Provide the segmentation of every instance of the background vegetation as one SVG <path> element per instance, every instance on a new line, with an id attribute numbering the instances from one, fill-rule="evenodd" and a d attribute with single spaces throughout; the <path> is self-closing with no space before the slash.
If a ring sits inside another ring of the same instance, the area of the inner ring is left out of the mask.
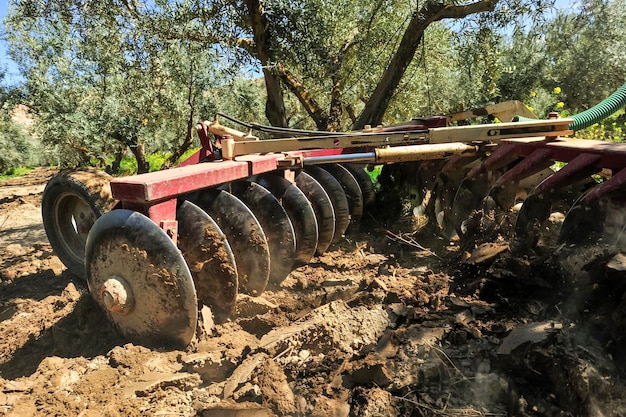
<path id="1" fill-rule="evenodd" d="M 430 1 L 420 0 L 331 1 L 325 0 L 181 0 L 85 2 L 78 0 L 12 0 L 4 24 L 3 38 L 10 43 L 10 56 L 17 62 L 24 82 L 9 86 L 0 71 L 0 173 L 27 165 L 97 165 L 114 173 L 143 172 L 170 166 L 194 146 L 193 127 L 198 120 L 210 119 L 220 111 L 247 121 L 300 128 L 340 130 L 359 128 L 366 124 L 392 123 L 418 116 L 446 113 L 511 99 L 524 100 L 540 118 L 551 110 L 573 115 L 599 102 L 626 81 L 622 60 L 626 44 L 626 0 L 581 0 L 573 10 L 557 11 L 549 1 L 521 0 Z M 618 115 L 586 136 L 622 140 L 623 116 Z M 28 124 L 16 122 L 15 110 L 28 108 Z"/>

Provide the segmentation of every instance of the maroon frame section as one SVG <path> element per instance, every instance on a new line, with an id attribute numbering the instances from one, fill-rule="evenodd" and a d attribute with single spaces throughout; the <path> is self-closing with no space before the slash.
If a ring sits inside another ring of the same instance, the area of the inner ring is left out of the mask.
<path id="1" fill-rule="evenodd" d="M 565 162 L 569 162 L 582 154 L 591 154 L 599 156 L 595 161 L 595 165 L 600 168 L 606 168 L 614 170 L 623 169 L 626 157 L 626 143 L 620 143 L 601 141 L 578 139 L 561 139 L 554 141 L 530 141 L 522 139 L 508 139 L 501 142 L 514 145 L 511 149 L 516 155 L 525 157 L 539 149 L 547 149 L 550 153 L 550 158 L 554 161 Z"/>
<path id="2" fill-rule="evenodd" d="M 117 207 L 129 209 L 140 212 L 151 219 L 164 230 L 176 243 L 177 235 L 177 223 L 176 219 L 177 199 L 180 195 L 238 180 L 283 168 L 296 167 L 301 166 L 302 156 L 325 156 L 345 153 L 344 149 L 323 149 L 298 152 L 292 152 L 281 154 L 239 156 L 236 161 L 228 160 L 200 163 L 192 163 L 198 158 L 192 158 L 192 162 L 188 165 L 183 164 L 171 169 L 149 173 L 112 179 L 110 184 L 113 197 L 120 202 Z"/>

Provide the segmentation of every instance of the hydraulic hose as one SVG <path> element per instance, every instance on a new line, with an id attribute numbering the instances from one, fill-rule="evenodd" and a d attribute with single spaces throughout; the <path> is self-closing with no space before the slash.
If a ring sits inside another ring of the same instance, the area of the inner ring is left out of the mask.
<path id="1" fill-rule="evenodd" d="M 581 130 L 601 121 L 614 113 L 626 105 L 626 82 L 610 96 L 595 106 L 576 115 L 572 116 L 574 121 L 568 126 L 575 131 Z"/>

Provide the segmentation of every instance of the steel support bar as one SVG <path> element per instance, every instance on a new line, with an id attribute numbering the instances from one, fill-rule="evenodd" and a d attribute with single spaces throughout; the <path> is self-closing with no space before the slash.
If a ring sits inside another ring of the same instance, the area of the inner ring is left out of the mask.
<path id="1" fill-rule="evenodd" d="M 260 140 L 236 140 L 231 137 L 222 139 L 222 154 L 225 159 L 233 159 L 241 155 L 259 154 L 275 152 L 285 152 L 314 149 L 360 148 L 405 145 L 428 144 L 437 144 L 459 142 L 469 143 L 476 142 L 496 142 L 506 139 L 535 137 L 542 139 L 569 135 L 573 133 L 569 128 L 572 119 L 543 120 L 522 122 L 464 126 L 454 126 L 421 130 L 411 130 L 396 132 L 360 132 L 348 134 L 327 135 L 323 136 Z M 212 133 L 219 134 L 224 132 L 220 130 Z M 241 133 L 238 137 L 244 137 L 245 133 Z"/>
<path id="2" fill-rule="evenodd" d="M 590 204 L 595 201 L 600 199 L 604 195 L 616 191 L 625 187 L 626 185 L 626 167 L 618 172 L 606 181 L 596 186 L 587 194 L 583 197 L 582 204 Z"/>
<path id="3" fill-rule="evenodd" d="M 406 145 L 424 143 L 428 143 L 428 131 L 384 132 L 346 134 L 331 136 L 309 137 L 244 141 L 238 141 L 227 138 L 222 140 L 222 154 L 225 159 L 233 159 L 237 156 L 263 153 L 299 151 L 310 149 L 332 149 L 377 147 L 391 145 Z"/>
<path id="4" fill-rule="evenodd" d="M 456 156 L 466 157 L 476 155 L 478 151 L 479 147 L 475 145 L 469 145 L 462 143 L 447 143 L 449 144 L 423 145 L 413 145 L 382 148 L 378 148 L 371 152 L 367 152 L 347 154 L 341 154 L 324 156 L 304 157 L 304 165 L 313 165 L 331 163 L 391 163 L 417 161 L 444 159 Z"/>
<path id="5" fill-rule="evenodd" d="M 511 121 L 514 116 L 522 116 L 531 119 L 536 119 L 536 117 L 521 101 L 506 101 L 508 102 L 499 103 L 466 111 L 450 114 L 446 116 L 449 123 L 452 122 L 461 121 L 483 116 L 493 115 L 503 122 Z"/>

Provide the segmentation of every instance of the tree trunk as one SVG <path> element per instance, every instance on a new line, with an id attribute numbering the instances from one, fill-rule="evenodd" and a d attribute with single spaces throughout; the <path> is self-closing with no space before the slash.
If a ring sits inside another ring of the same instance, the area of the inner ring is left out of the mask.
<path id="1" fill-rule="evenodd" d="M 178 160 L 191 146 L 194 140 L 194 135 L 193 135 L 196 122 L 195 117 L 195 108 L 193 102 L 193 65 L 191 69 L 192 75 L 189 80 L 188 91 L 188 95 L 187 99 L 189 108 L 189 117 L 188 117 L 186 134 L 184 142 L 178 147 L 174 151 L 172 155 L 164 161 L 161 169 L 167 169 L 174 165 Z"/>
<path id="2" fill-rule="evenodd" d="M 327 130 L 335 132 L 342 130 L 342 123 L 343 103 L 342 96 L 343 84 L 340 70 L 341 64 L 341 58 L 339 54 L 333 58 L 332 70 L 332 75 L 333 87 L 331 93 L 331 99 L 330 110 L 328 120 L 328 125 Z"/>
<path id="3" fill-rule="evenodd" d="M 296 97 L 313 120 L 318 130 L 326 130 L 328 126 L 328 116 L 315 99 L 311 95 L 304 85 L 285 67 L 281 64 L 277 64 L 276 69 L 283 83 Z"/>
<path id="4" fill-rule="evenodd" d="M 116 176 L 115 175 L 119 174 L 122 160 L 126 151 L 127 147 L 123 144 L 115 153 L 114 159 L 110 165 L 106 167 L 105 171 L 110 175 Z"/>
<path id="5" fill-rule="evenodd" d="M 135 145 L 129 147 L 131 151 L 134 155 L 136 159 L 137 163 L 137 174 L 148 173 L 150 168 L 149 164 L 146 159 L 145 150 L 144 144 L 138 141 Z"/>
<path id="6" fill-rule="evenodd" d="M 394 93 L 413 58 L 427 27 L 434 22 L 447 18 L 462 18 L 471 14 L 493 10 L 498 0 L 480 0 L 465 6 L 459 6 L 445 5 L 440 2 L 427 1 L 413 16 L 389 65 L 385 70 L 380 80 L 362 112 L 354 124 L 353 129 L 361 129 L 366 125 L 377 125 L 381 123 L 385 112 Z"/>
<path id="7" fill-rule="evenodd" d="M 266 110 L 266 115 L 270 123 L 274 126 L 287 127 L 287 119 L 282 88 L 280 81 L 276 73 L 272 68 L 273 62 L 270 47 L 271 34 L 269 29 L 269 25 L 260 0 L 245 0 L 252 28 L 257 57 L 262 65 L 267 95 Z"/>

